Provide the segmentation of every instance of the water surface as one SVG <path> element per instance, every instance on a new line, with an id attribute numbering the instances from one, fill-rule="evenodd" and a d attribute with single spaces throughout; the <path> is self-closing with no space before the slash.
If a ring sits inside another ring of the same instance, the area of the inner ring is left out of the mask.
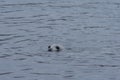
<path id="1" fill-rule="evenodd" d="M 120 75 L 119 77 L 120 71 L 120 1 L 118 0 L 78 0 L 0 0 L 0 80 L 120 80 Z M 47 46 L 54 43 L 58 43 L 64 46 L 65 50 L 59 53 L 55 52 L 47 52 Z"/>

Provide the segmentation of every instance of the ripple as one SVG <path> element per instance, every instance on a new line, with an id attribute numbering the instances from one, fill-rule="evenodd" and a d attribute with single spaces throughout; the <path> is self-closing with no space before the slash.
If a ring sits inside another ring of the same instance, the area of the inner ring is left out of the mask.
<path id="1" fill-rule="evenodd" d="M 83 29 L 75 28 L 71 28 L 71 30 L 75 31 L 79 31 Z"/>
<path id="2" fill-rule="evenodd" d="M 30 32 L 34 32 L 36 31 L 25 29 L 17 29 L 21 31 L 29 32 L 32 33 Z"/>
<path id="3" fill-rule="evenodd" d="M 0 77 L 2 75 L 6 75 L 14 73 L 12 72 L 2 72 L 4 73 L 0 73 Z"/>
<path id="4" fill-rule="evenodd" d="M 7 44 L 7 42 L 2 42 L 1 44 L 0 42 L 0 46 L 5 45 L 3 44 Z"/>
<path id="5" fill-rule="evenodd" d="M 0 36 L 10 36 L 15 34 L 0 34 Z"/>
<path id="6" fill-rule="evenodd" d="M 88 26 L 84 27 L 84 29 L 96 29 L 105 28 L 105 26 Z"/>
<path id="7" fill-rule="evenodd" d="M 111 52 L 107 52 L 103 54 L 108 55 L 112 56 L 115 55 L 115 54 Z"/>
<path id="8" fill-rule="evenodd" d="M 2 13 L 10 13 L 23 11 L 24 10 L 9 10 L 1 12 Z"/>
<path id="9" fill-rule="evenodd" d="M 23 19 L 25 17 L 5 17 L 5 19 Z"/>
<path id="10" fill-rule="evenodd" d="M 20 40 L 13 43 L 19 43 L 27 41 L 31 41 L 31 39 L 22 39 L 24 40 Z"/>
<path id="11" fill-rule="evenodd" d="M 120 65 L 113 65 L 101 64 L 96 64 L 94 65 L 72 65 L 75 66 L 86 66 L 99 67 L 120 67 Z"/>
<path id="12" fill-rule="evenodd" d="M 0 58 L 4 58 L 12 56 L 13 55 L 6 54 L 4 54 L 0 56 Z"/>
<path id="13" fill-rule="evenodd" d="M 50 62 L 42 61 L 36 61 L 37 63 L 41 63 L 50 64 Z"/>
<path id="14" fill-rule="evenodd" d="M 0 40 L 1 41 L 6 41 L 11 40 L 16 38 L 25 37 L 23 36 L 12 36 L 10 37 L 5 38 L 1 39 Z"/>
<path id="15" fill-rule="evenodd" d="M 13 60 L 17 60 L 21 61 L 26 60 L 26 58 L 18 58 Z"/>
<path id="16" fill-rule="evenodd" d="M 11 47 L 11 49 L 20 49 L 25 47 Z"/>
<path id="17" fill-rule="evenodd" d="M 33 57 L 34 55 L 35 54 L 26 53 L 28 54 L 24 53 L 26 54 L 18 52 L 17 52 L 13 53 L 16 55 L 21 55 L 29 57 Z"/>
<path id="18" fill-rule="evenodd" d="M 58 75 L 60 74 L 54 73 L 32 73 L 30 74 L 41 75 Z"/>
<path id="19" fill-rule="evenodd" d="M 24 78 L 26 76 L 15 76 L 12 78 Z"/>
<path id="20" fill-rule="evenodd" d="M 22 71 L 28 71 L 34 69 L 32 68 L 24 68 L 26 69 L 22 69 Z"/>
<path id="21" fill-rule="evenodd" d="M 38 18 L 39 17 L 48 16 L 48 14 L 43 14 L 39 15 L 35 15 L 31 17 L 37 17 Z"/>
<path id="22" fill-rule="evenodd" d="M 74 78 L 75 74 L 74 75 L 74 71 L 65 71 L 65 73 L 63 77 L 67 79 L 71 79 Z"/>
<path id="23" fill-rule="evenodd" d="M 0 7 L 11 6 L 29 6 L 40 5 L 44 3 L 22 3 L 20 4 L 4 4 L 0 5 Z"/>
<path id="24" fill-rule="evenodd" d="M 41 26 L 36 28 L 42 28 L 45 29 L 43 28 L 49 29 L 53 29 L 53 27 L 51 26 Z"/>

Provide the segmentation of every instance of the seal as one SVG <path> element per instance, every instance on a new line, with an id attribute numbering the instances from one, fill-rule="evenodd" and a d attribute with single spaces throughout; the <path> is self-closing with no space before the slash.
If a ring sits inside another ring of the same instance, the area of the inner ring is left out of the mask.
<path id="1" fill-rule="evenodd" d="M 54 51 L 58 52 L 64 49 L 62 45 L 58 44 L 53 44 L 48 46 L 48 51 L 50 51 L 50 52 Z"/>

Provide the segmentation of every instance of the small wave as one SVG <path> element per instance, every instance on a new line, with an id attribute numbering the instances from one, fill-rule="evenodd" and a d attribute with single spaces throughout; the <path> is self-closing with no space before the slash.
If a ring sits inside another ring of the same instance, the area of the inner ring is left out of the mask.
<path id="1" fill-rule="evenodd" d="M 41 75 L 58 75 L 60 74 L 54 73 L 32 73 L 30 74 Z"/>
<path id="2" fill-rule="evenodd" d="M 26 76 L 14 76 L 14 78 L 24 78 Z"/>
<path id="3" fill-rule="evenodd" d="M 14 34 L 12 34 L 0 34 L 0 36 L 10 36 Z"/>
<path id="4" fill-rule="evenodd" d="M 6 41 L 17 38 L 21 37 L 25 37 L 23 36 L 13 36 L 11 37 L 0 39 L 0 41 Z"/>
<path id="5" fill-rule="evenodd" d="M 12 73 L 14 72 L 2 72 L 4 73 L 0 73 L 0 75 L 7 75 Z"/>
<path id="6" fill-rule="evenodd" d="M 0 56 L 0 58 L 4 58 L 12 56 L 13 55 L 6 54 L 4 54 Z"/>
<path id="7" fill-rule="evenodd" d="M 30 5 L 30 6 L 44 4 L 42 3 L 23 3 L 19 4 L 4 4 L 0 5 L 1 7 L 6 6 L 26 6 Z"/>

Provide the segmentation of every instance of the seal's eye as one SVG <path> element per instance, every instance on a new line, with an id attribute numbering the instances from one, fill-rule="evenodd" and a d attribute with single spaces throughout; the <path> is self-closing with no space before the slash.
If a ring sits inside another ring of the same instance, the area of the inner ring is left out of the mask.
<path id="1" fill-rule="evenodd" d="M 57 48 L 55 49 L 60 50 L 60 47 L 58 46 L 55 47 Z"/>

